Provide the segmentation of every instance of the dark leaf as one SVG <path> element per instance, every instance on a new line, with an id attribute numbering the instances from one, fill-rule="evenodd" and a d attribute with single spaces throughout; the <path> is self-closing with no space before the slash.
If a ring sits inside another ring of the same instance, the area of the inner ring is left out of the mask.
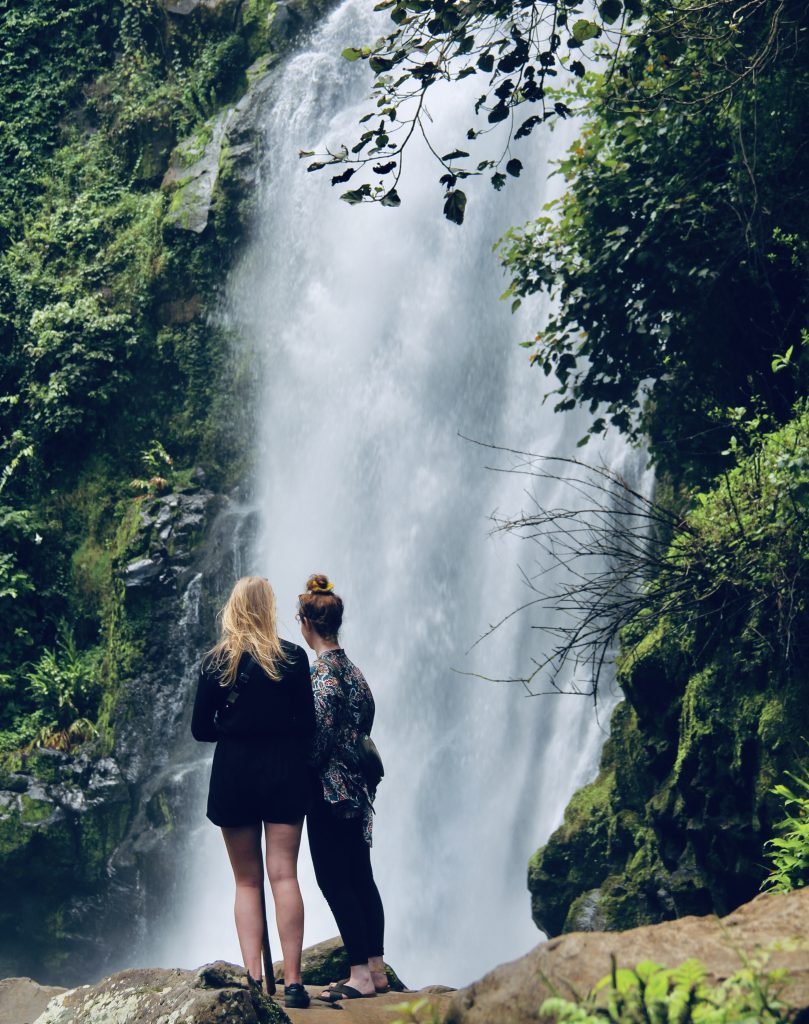
<path id="1" fill-rule="evenodd" d="M 395 188 L 389 191 L 381 200 L 381 205 L 394 208 L 401 205 L 401 200 Z"/>
<path id="2" fill-rule="evenodd" d="M 391 172 L 396 166 L 396 161 L 391 161 L 383 164 L 381 163 L 373 166 L 373 171 L 379 175 L 383 175 Z"/>
<path id="3" fill-rule="evenodd" d="M 364 184 L 358 189 L 349 191 L 342 194 L 340 198 L 352 205 L 355 205 L 362 202 L 364 198 L 368 197 L 370 194 L 370 185 Z"/>
<path id="4" fill-rule="evenodd" d="M 357 168 L 349 167 L 342 173 L 332 177 L 331 182 L 332 186 L 349 181 L 356 171 Z"/>
<path id="5" fill-rule="evenodd" d="M 496 191 L 500 191 L 504 186 L 506 182 L 506 176 L 500 172 L 496 172 L 491 178 L 491 182 Z"/>
<path id="6" fill-rule="evenodd" d="M 448 173 L 441 176 L 439 180 L 440 184 L 441 184 L 448 188 L 452 188 L 457 182 L 457 177 L 452 174 Z"/>
<path id="7" fill-rule="evenodd" d="M 468 152 L 457 150 L 453 150 L 453 151 L 445 155 L 441 158 L 443 162 L 448 162 L 452 160 L 466 157 L 470 156 Z"/>
<path id="8" fill-rule="evenodd" d="M 622 0 L 603 0 L 598 6 L 599 14 L 604 22 L 611 24 L 617 20 L 621 15 L 623 8 Z"/>
<path id="9" fill-rule="evenodd" d="M 498 123 L 509 117 L 509 107 L 505 102 L 501 101 L 489 112 L 487 120 L 491 123 Z"/>
<path id="10" fill-rule="evenodd" d="M 476 69 L 472 67 L 467 67 L 460 72 L 457 76 L 456 80 L 461 80 L 472 75 L 476 74 Z"/>
<path id="11" fill-rule="evenodd" d="M 307 168 L 307 172 L 311 172 L 320 170 L 326 165 L 326 161 L 320 161 L 310 164 Z"/>
<path id="12" fill-rule="evenodd" d="M 585 73 L 585 66 L 581 61 L 577 60 L 570 63 L 570 69 L 578 78 L 584 77 Z"/>
<path id="13" fill-rule="evenodd" d="M 459 190 L 451 190 L 446 193 L 443 212 L 447 219 L 459 225 L 463 223 L 467 199 L 465 193 Z"/>
<path id="14" fill-rule="evenodd" d="M 541 119 L 536 115 L 532 115 L 524 121 L 513 137 L 517 140 L 528 136 L 536 125 L 540 123 Z"/>
<path id="15" fill-rule="evenodd" d="M 507 99 L 513 91 L 513 84 L 511 79 L 505 79 L 494 92 L 498 99 L 503 100 Z"/>
<path id="16" fill-rule="evenodd" d="M 378 74 L 389 70 L 394 66 L 392 60 L 375 55 L 369 58 L 369 65 L 374 72 Z"/>
<path id="17" fill-rule="evenodd" d="M 487 53 L 481 54 L 477 62 L 478 68 L 487 73 L 492 71 L 494 66 L 494 57 L 491 53 Z"/>
<path id="18" fill-rule="evenodd" d="M 511 158 L 506 165 L 506 170 L 508 174 L 515 177 L 519 177 L 523 167 L 521 161 L 515 158 Z"/>

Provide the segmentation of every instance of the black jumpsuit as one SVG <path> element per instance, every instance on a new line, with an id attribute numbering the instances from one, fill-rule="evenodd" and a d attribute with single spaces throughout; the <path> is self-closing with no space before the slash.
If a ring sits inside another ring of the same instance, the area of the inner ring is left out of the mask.
<path id="1" fill-rule="evenodd" d="M 237 677 L 241 676 L 235 701 L 227 703 L 232 688 L 220 686 L 220 674 L 202 661 L 192 719 L 192 734 L 198 741 L 216 741 L 208 798 L 207 817 L 220 827 L 241 827 L 261 822 L 294 823 L 302 820 L 308 807 L 310 770 L 307 765 L 315 723 L 313 699 L 307 656 L 299 646 L 281 640 L 285 661 L 280 662 L 281 678 L 275 682 L 246 651 L 240 658 Z"/>

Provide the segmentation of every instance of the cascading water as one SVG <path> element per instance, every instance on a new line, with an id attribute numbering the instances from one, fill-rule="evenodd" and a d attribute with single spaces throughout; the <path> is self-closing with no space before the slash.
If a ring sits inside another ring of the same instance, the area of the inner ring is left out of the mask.
<path id="1" fill-rule="evenodd" d="M 408 153 L 402 209 L 348 208 L 319 176 L 304 174 L 296 150 L 324 141 L 349 140 L 369 84 L 338 56 L 344 47 L 379 33 L 361 0 L 348 0 L 278 75 L 266 112 L 268 152 L 254 238 L 230 285 L 224 314 L 255 351 L 264 377 L 256 459 L 255 502 L 262 523 L 249 569 L 269 577 L 277 593 L 282 635 L 299 640 L 294 615 L 297 595 L 311 571 L 328 572 L 347 605 L 343 645 L 368 677 L 377 699 L 376 737 L 387 771 L 377 802 L 374 863 L 387 914 L 387 957 L 411 987 L 434 982 L 461 985 L 538 942 L 525 885 L 527 859 L 555 827 L 573 790 L 593 776 L 602 736 L 590 702 L 570 697 L 527 699 L 519 686 L 495 685 L 461 672 L 519 677 L 542 641 L 527 616 L 516 616 L 468 655 L 467 651 L 489 624 L 526 600 L 518 564 L 535 556 L 515 536 L 489 536 L 487 517 L 495 508 L 516 513 L 523 504 L 524 478 L 485 471 L 486 454 L 459 434 L 542 453 L 570 452 L 584 424 L 541 405 L 542 377 L 529 369 L 516 343 L 536 321 L 512 317 L 497 297 L 503 285 L 490 245 L 508 226 L 534 216 L 545 199 L 532 181 L 512 182 L 502 197 L 478 184 L 461 230 L 441 218 L 437 166 L 425 151 Z M 218 831 L 201 820 L 185 900 L 160 954 L 168 963 L 192 965 L 219 957 L 240 959 L 231 917 L 232 880 Z M 450 143 L 465 132 L 469 97 L 455 86 L 434 97 L 429 111 Z M 305 848 L 301 864 L 309 943 L 337 931 L 314 883 Z M 545 504 L 571 504 L 572 495 L 541 495 Z M 616 441 L 606 457 L 614 465 L 627 454 Z M 533 168 L 544 167 L 543 153 L 533 149 Z"/>

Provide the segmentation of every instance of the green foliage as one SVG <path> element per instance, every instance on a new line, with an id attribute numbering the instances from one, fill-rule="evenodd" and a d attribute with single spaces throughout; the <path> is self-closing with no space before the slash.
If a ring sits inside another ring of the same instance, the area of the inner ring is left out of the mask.
<path id="1" fill-rule="evenodd" d="M 0 18 L 6 43 L 0 63 L 1 153 L 6 171 L 0 183 L 0 605 L 4 626 L 0 652 L 0 748 L 9 753 L 37 743 L 65 748 L 93 736 L 98 713 L 108 742 L 110 697 L 99 698 L 101 681 L 113 689 L 136 664 L 137 645 L 113 581 L 119 550 L 115 532 L 132 499 L 131 479 L 146 472 L 145 493 L 187 481 L 190 467 L 203 461 L 213 483 L 222 463 L 240 469 L 231 436 L 225 446 L 222 409 L 233 394 L 223 372 L 226 359 L 222 333 L 201 324 L 202 301 L 225 266 L 234 241 L 224 213 L 216 224 L 228 238 L 187 238 L 165 232 L 166 195 L 157 188 L 177 138 L 200 127 L 222 103 L 240 93 L 252 52 L 231 15 L 205 7 L 188 17 L 169 16 L 160 0 L 82 0 L 68 5 L 52 0 L 0 2 Z M 118 644 L 102 661 L 93 653 L 98 645 Z M 71 638 L 55 630 L 61 619 L 74 624 Z M 173 305 L 192 310 L 174 320 Z"/>
<path id="2" fill-rule="evenodd" d="M 651 961 L 642 961 L 634 969 L 618 968 L 614 960 L 611 973 L 599 982 L 583 1000 L 574 1003 L 557 996 L 545 1000 L 539 1012 L 555 1021 L 573 1024 L 707 1024 L 787 1024 L 792 1015 L 781 996 L 788 981 L 785 970 L 767 969 L 769 954 L 765 953 L 744 960 L 739 971 L 717 985 L 708 985 L 706 969 L 700 961 L 692 959 L 671 970 Z"/>
<path id="3" fill-rule="evenodd" d="M 50 719 L 55 727 L 64 729 L 73 724 L 76 720 L 96 712 L 99 689 L 96 674 L 97 653 L 93 651 L 79 652 L 69 624 L 63 621 L 58 624 L 56 646 L 43 652 L 37 662 L 30 665 L 27 671 L 28 690 L 32 700 Z"/>
<path id="4" fill-rule="evenodd" d="M 425 998 L 420 998 L 416 1000 L 403 1002 L 390 1007 L 390 1011 L 397 1015 L 391 1024 L 440 1024 L 442 1018 L 436 1007 Z"/>
<path id="5" fill-rule="evenodd" d="M 147 474 L 147 479 L 137 478 L 132 480 L 130 486 L 136 490 L 150 496 L 169 487 L 173 476 L 173 460 L 159 440 L 153 440 L 149 446 L 141 453 L 142 464 Z"/>
<path id="6" fill-rule="evenodd" d="M 646 35 L 629 39 L 608 73 L 570 89 L 567 101 L 589 119 L 560 168 L 568 191 L 536 221 L 505 234 L 499 253 L 512 282 L 505 296 L 516 300 L 538 291 L 554 297 L 547 328 L 532 341 L 531 362 L 560 381 L 558 409 L 587 404 L 594 415 L 593 432 L 603 431 L 609 422 L 633 436 L 646 435 L 658 464 L 677 479 L 702 480 L 721 470 L 729 429 L 724 410 L 759 402 L 781 423 L 809 382 L 804 340 L 809 312 L 809 285 L 805 256 L 809 230 L 803 142 L 809 121 L 809 48 L 802 41 L 809 19 L 805 4 L 722 3 L 650 4 Z"/>
<path id="7" fill-rule="evenodd" d="M 782 783 L 775 786 L 771 792 L 782 800 L 787 813 L 785 818 L 774 825 L 777 835 L 765 844 L 765 850 L 772 867 L 762 886 L 763 890 L 774 892 L 787 892 L 806 886 L 809 882 L 809 779 L 788 773 L 795 785 L 794 789 Z"/>
<path id="8" fill-rule="evenodd" d="M 110 62 L 115 19 L 115 5 L 103 0 L 78 0 L 67 5 L 57 0 L 33 0 L 24 4 L 14 0 L 1 0 L 0 5 L 0 30 L 4 39 L 0 63 L 0 106 L 4 128 L 0 135 L 0 162 L 5 170 L 0 180 L 0 239 L 16 232 L 12 212 L 21 194 L 37 195 L 43 163 L 59 140 L 64 120 L 72 105 L 80 100 L 82 87 Z"/>

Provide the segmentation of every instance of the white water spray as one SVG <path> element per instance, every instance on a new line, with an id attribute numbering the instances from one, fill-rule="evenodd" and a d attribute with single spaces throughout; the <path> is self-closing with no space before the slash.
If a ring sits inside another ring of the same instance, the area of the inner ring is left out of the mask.
<path id="1" fill-rule="evenodd" d="M 279 75 L 267 113 L 268 153 L 255 236 L 230 284 L 226 316 L 258 354 L 263 380 L 255 492 L 263 526 L 250 568 L 270 578 L 278 596 L 281 634 L 299 641 L 294 616 L 296 597 L 311 571 L 328 572 L 347 605 L 343 643 L 372 685 L 377 703 L 375 734 L 387 771 L 377 802 L 373 860 L 387 915 L 386 956 L 409 985 L 467 983 L 500 962 L 523 953 L 542 938 L 532 923 L 525 879 L 528 858 L 557 825 L 572 791 L 592 777 L 603 737 L 589 701 L 571 697 L 526 699 L 521 687 L 489 683 L 456 671 L 519 677 L 542 642 L 529 617 L 517 616 L 467 655 L 480 633 L 527 597 L 517 566 L 535 556 L 516 536 L 488 536 L 493 509 L 516 513 L 524 504 L 524 478 L 486 471 L 487 453 L 458 435 L 548 454 L 570 452 L 585 424 L 540 404 L 545 381 L 515 344 L 536 326 L 536 305 L 520 319 L 497 300 L 504 283 L 490 245 L 507 227 L 535 215 L 548 196 L 536 193 L 545 158 L 534 143 L 531 177 L 496 195 L 483 181 L 472 187 L 466 224 L 460 229 L 442 219 L 438 167 L 426 152 L 409 152 L 400 210 L 346 207 L 322 176 L 304 174 L 296 152 L 317 142 L 350 139 L 369 86 L 339 55 L 344 47 L 378 34 L 359 0 L 348 0 Z M 231 913 L 232 882 L 218 830 L 201 820 L 198 850 L 189 874 L 192 892 L 161 956 L 189 966 L 219 957 L 240 960 Z M 451 143 L 465 134 L 469 96 L 456 87 L 438 93 L 430 108 L 440 134 Z M 301 864 L 309 943 L 334 935 L 336 928 L 314 882 L 305 847 Z M 541 495 L 544 505 L 570 504 L 574 498 L 561 492 Z M 616 441 L 605 456 L 614 466 L 625 454 Z"/>

